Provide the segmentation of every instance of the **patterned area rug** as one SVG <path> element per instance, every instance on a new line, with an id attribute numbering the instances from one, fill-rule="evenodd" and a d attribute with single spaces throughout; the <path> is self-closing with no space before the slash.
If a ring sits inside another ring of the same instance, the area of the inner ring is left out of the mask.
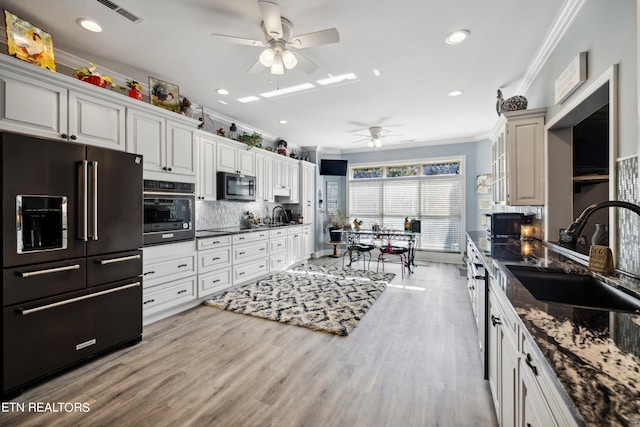
<path id="1" fill-rule="evenodd" d="M 295 268 L 274 274 L 255 283 L 249 284 L 217 296 L 204 302 L 207 305 L 227 310 L 344 336 L 348 335 L 355 327 L 395 275 L 391 273 L 375 273 L 367 271 L 344 270 L 340 268 L 311 265 L 302 265 Z"/>

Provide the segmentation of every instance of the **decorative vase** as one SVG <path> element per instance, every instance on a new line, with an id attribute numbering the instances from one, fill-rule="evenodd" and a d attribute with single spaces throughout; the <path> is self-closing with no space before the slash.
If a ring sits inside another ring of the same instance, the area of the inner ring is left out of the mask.
<path id="1" fill-rule="evenodd" d="M 141 91 L 134 87 L 135 88 L 131 88 L 128 92 L 128 96 L 132 98 L 137 99 L 142 101 L 144 99 L 143 94 Z"/>
<path id="2" fill-rule="evenodd" d="M 608 225 L 604 224 L 595 224 L 596 229 L 591 239 L 591 244 L 593 245 L 608 246 L 609 242 L 609 234 Z"/>
<path id="3" fill-rule="evenodd" d="M 102 77 L 98 76 L 90 75 L 92 76 L 78 77 L 77 76 L 78 79 L 103 88 L 106 88 L 107 82 L 106 80 L 102 79 Z"/>

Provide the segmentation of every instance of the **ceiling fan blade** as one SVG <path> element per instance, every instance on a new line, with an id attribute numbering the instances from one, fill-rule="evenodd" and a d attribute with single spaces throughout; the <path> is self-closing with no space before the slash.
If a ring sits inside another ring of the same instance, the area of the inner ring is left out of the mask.
<path id="1" fill-rule="evenodd" d="M 281 19 L 280 8 L 278 4 L 268 1 L 258 1 L 264 24 L 265 30 L 269 37 L 277 39 L 281 39 L 283 36 L 283 32 Z"/>
<path id="2" fill-rule="evenodd" d="M 313 73 L 314 72 L 318 69 L 318 65 L 313 62 L 303 55 L 298 52 L 293 52 L 296 57 L 298 61 L 297 66 L 298 66 L 305 72 L 309 74 Z"/>
<path id="3" fill-rule="evenodd" d="M 259 59 L 247 70 L 248 73 L 253 74 L 258 74 L 267 69 L 265 66 L 263 66 Z"/>
<path id="4" fill-rule="evenodd" d="M 339 42 L 340 38 L 337 29 L 333 28 L 329 29 L 293 37 L 290 42 L 294 47 L 301 49 L 328 44 Z"/>
<path id="5" fill-rule="evenodd" d="M 256 40 L 226 35 L 219 34 L 211 34 L 212 37 L 217 38 L 223 41 L 236 44 L 242 45 L 263 47 L 268 45 L 264 42 Z"/>
<path id="6" fill-rule="evenodd" d="M 358 143 L 370 140 L 370 137 L 369 137 L 367 138 L 366 138 L 354 141 L 351 143 Z"/>

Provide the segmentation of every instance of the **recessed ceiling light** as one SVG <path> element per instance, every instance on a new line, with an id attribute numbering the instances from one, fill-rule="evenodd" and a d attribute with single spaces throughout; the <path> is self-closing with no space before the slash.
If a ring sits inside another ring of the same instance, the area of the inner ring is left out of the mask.
<path id="1" fill-rule="evenodd" d="M 78 18 L 76 22 L 85 29 L 92 32 L 102 32 L 102 27 L 97 23 L 96 22 L 89 19 L 83 18 Z"/>
<path id="2" fill-rule="evenodd" d="M 288 123 L 287 120 L 279 120 L 279 123 L 282 124 L 286 124 Z"/>
<path id="3" fill-rule="evenodd" d="M 224 105 L 228 105 L 228 103 L 226 101 L 222 100 L 218 100 L 219 103 Z"/>
<path id="4" fill-rule="evenodd" d="M 445 43 L 453 45 L 458 44 L 464 41 L 470 34 L 471 33 L 467 30 L 459 30 L 449 34 L 445 39 Z"/>
<path id="5" fill-rule="evenodd" d="M 228 95 L 229 93 L 229 91 L 225 89 L 221 88 L 219 89 L 217 89 L 216 92 L 221 95 Z"/>
<path id="6" fill-rule="evenodd" d="M 461 90 L 455 90 L 448 93 L 448 96 L 453 97 L 459 96 L 463 94 L 463 91 Z"/>
<path id="7" fill-rule="evenodd" d="M 380 71 L 377 69 L 373 69 L 373 74 L 378 77 L 381 75 Z"/>

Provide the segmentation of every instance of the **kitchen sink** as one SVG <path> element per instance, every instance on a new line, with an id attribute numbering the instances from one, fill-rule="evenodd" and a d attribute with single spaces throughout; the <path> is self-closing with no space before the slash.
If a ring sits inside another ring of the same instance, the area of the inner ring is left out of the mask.
<path id="1" fill-rule="evenodd" d="M 578 307 L 627 312 L 640 313 L 640 300 L 617 289 L 591 276 L 587 275 L 566 273 L 559 269 L 517 265 L 506 265 L 509 270 L 529 291 L 537 300 L 565 304 Z"/>

